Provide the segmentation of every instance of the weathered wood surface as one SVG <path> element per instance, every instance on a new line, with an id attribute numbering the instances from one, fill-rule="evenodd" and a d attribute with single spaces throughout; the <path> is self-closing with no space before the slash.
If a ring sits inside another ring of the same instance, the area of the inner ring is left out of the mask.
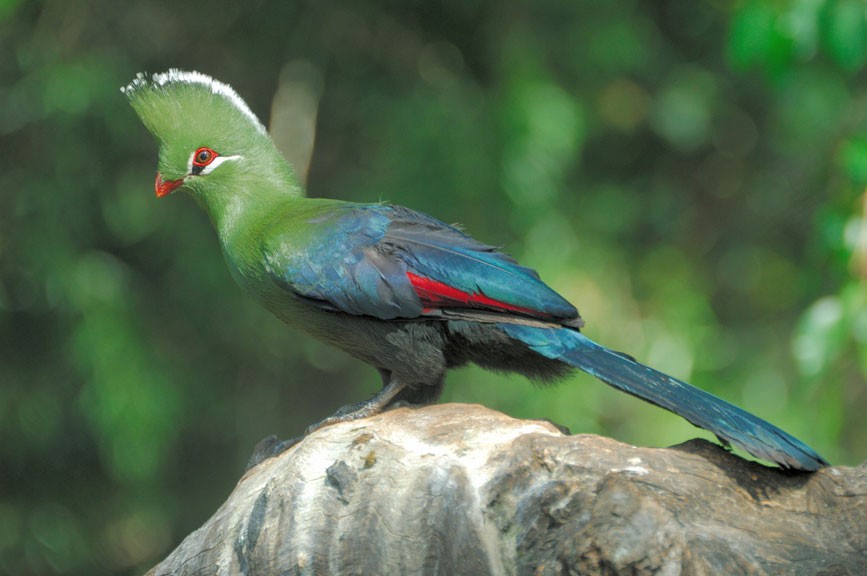
<path id="1" fill-rule="evenodd" d="M 284 453 L 249 470 L 220 509 L 148 575 L 178 574 L 311 575 L 349 575 L 430 574 L 479 576 L 488 574 L 555 575 L 734 574 L 867 575 L 867 463 L 857 468 L 832 467 L 813 474 L 794 474 L 748 462 L 700 439 L 669 449 L 638 448 L 593 435 L 566 436 L 546 422 L 517 420 L 480 406 L 449 404 L 415 409 L 399 408 L 368 419 L 323 428 Z"/>

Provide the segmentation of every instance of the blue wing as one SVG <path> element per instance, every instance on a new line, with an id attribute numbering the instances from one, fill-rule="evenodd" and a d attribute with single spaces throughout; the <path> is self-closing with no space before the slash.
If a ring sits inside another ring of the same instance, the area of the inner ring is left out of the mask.
<path id="1" fill-rule="evenodd" d="M 323 306 L 349 313 L 386 319 L 419 317 L 440 310 L 482 310 L 580 325 L 577 310 L 540 280 L 536 272 L 520 265 L 511 257 L 473 239 L 458 229 L 428 216 L 399 206 L 329 203 L 310 213 L 298 227 L 269 234 L 263 249 L 272 278 L 282 286 Z"/>

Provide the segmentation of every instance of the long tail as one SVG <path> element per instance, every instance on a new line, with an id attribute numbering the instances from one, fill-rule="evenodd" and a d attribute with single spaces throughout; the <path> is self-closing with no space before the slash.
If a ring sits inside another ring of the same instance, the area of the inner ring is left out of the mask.
<path id="1" fill-rule="evenodd" d="M 544 328 L 513 324 L 498 324 L 509 336 L 526 344 L 543 356 L 559 360 L 588 373 L 616 388 L 677 414 L 696 426 L 712 432 L 725 444 L 734 444 L 756 457 L 776 463 L 785 468 L 813 471 L 828 465 L 827 461 L 802 442 L 769 423 L 711 394 L 637 362 L 626 355 L 608 349 L 594 342 L 575 330 Z"/>

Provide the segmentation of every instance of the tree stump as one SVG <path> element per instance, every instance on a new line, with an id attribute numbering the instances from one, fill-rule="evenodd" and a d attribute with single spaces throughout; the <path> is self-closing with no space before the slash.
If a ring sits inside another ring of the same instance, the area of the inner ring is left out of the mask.
<path id="1" fill-rule="evenodd" d="M 745 460 L 699 439 L 668 449 L 638 448 L 595 435 L 566 435 L 547 422 L 518 420 L 480 406 L 451 404 L 414 408 L 398 408 L 370 418 L 323 428 L 283 453 L 250 468 L 218 511 L 149 574 L 290 575 L 566 575 L 724 574 L 867 575 L 867 463 L 857 468 L 831 467 L 812 474 L 787 472 Z"/>

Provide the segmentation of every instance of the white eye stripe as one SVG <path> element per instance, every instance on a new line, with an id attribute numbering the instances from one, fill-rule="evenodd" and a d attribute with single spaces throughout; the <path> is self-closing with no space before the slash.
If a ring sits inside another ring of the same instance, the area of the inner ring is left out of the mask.
<path id="1" fill-rule="evenodd" d="M 200 173 L 200 175 L 206 175 L 214 171 L 218 166 L 227 161 L 241 160 L 244 157 L 240 155 L 234 155 L 232 156 L 219 156 L 214 159 L 211 163 L 204 167 Z"/>
<path id="2" fill-rule="evenodd" d="M 214 171 L 218 166 L 227 161 L 231 161 L 243 159 L 243 155 L 222 156 L 218 156 L 209 164 L 201 169 L 201 171 L 194 173 L 194 162 L 195 152 L 189 157 L 187 168 L 187 173 L 191 175 L 207 175 Z"/>

